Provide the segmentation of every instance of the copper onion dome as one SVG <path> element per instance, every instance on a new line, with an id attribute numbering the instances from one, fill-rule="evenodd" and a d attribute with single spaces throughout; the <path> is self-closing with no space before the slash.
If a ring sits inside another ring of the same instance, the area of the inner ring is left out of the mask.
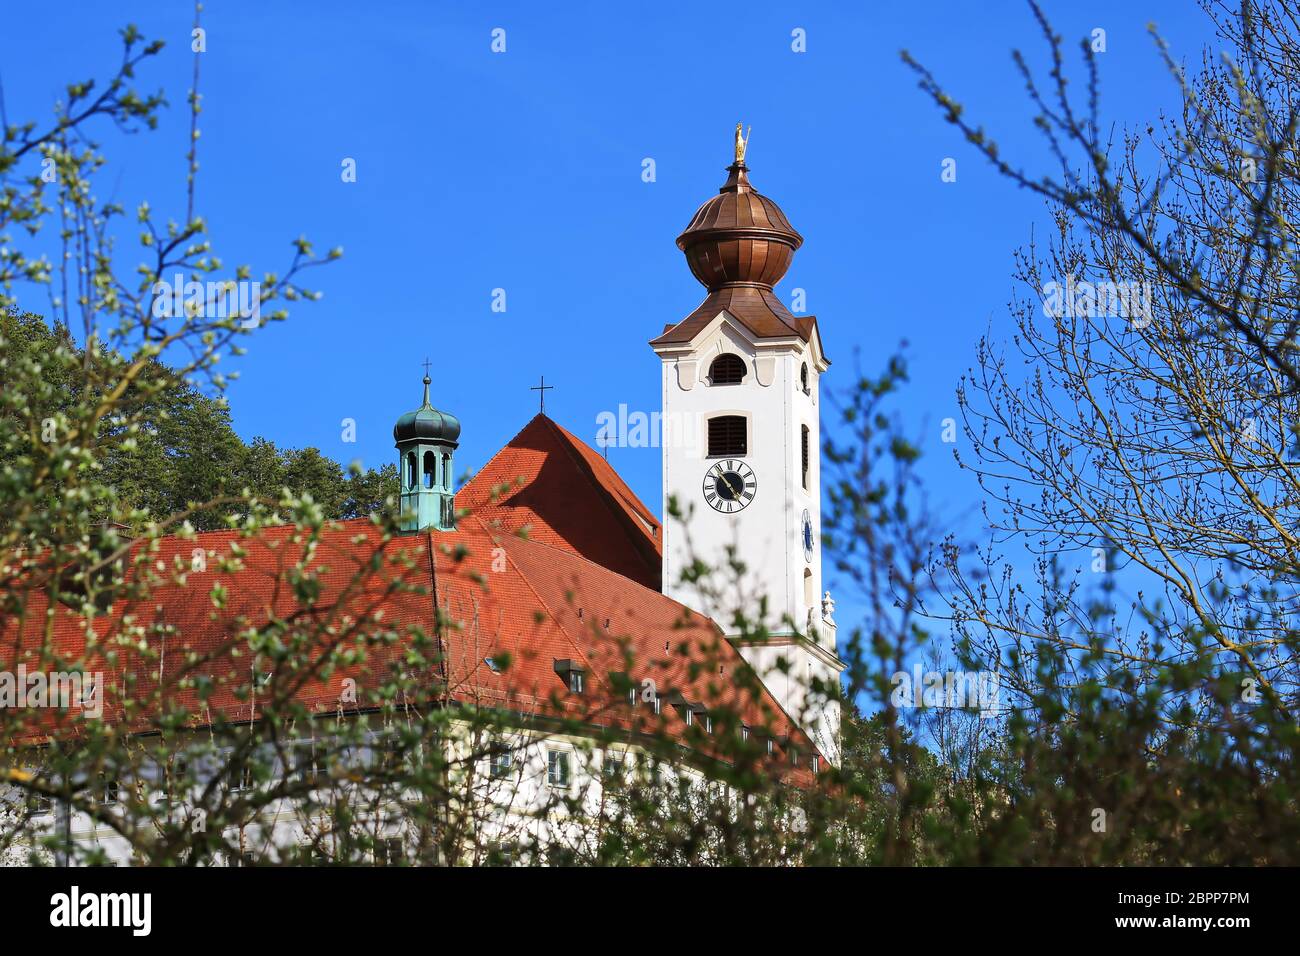
<path id="1" fill-rule="evenodd" d="M 816 326 L 813 316 L 793 316 L 772 289 L 790 267 L 794 253 L 804 241 L 774 201 L 758 193 L 749 182 L 745 156 L 748 139 L 736 125 L 734 163 L 727 168 L 729 176 L 717 195 L 701 205 L 677 241 L 694 276 L 709 290 L 703 302 L 680 322 L 669 326 L 650 343 L 657 348 L 689 343 L 723 312 L 760 338 L 786 338 L 794 335 L 808 342 Z"/>
<path id="2" fill-rule="evenodd" d="M 418 409 L 406 413 L 399 418 L 393 429 L 394 441 L 401 442 L 414 439 L 418 440 L 437 441 L 456 446 L 461 430 L 461 426 L 457 418 L 448 413 L 437 410 L 430 405 L 429 390 L 431 379 L 426 375 L 423 380 L 424 390 L 422 406 Z"/>
<path id="3" fill-rule="evenodd" d="M 749 182 L 747 167 L 742 158 L 728 167 L 729 177 L 716 195 L 701 206 L 676 242 L 686 256 L 689 267 L 697 279 L 711 291 L 730 286 L 755 285 L 770 288 L 784 276 L 803 240 L 774 201 L 758 193 Z"/>

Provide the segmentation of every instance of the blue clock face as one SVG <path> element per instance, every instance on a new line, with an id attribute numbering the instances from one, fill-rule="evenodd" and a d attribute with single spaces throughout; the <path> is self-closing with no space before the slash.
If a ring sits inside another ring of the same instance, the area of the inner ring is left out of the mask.
<path id="1" fill-rule="evenodd" d="M 812 562 L 815 541 L 814 541 L 813 530 L 809 513 L 805 509 L 802 519 L 802 541 L 806 559 L 807 561 Z"/>

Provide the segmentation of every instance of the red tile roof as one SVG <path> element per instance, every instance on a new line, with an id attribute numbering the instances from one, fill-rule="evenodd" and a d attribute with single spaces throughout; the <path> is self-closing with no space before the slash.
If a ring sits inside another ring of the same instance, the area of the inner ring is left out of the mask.
<path id="1" fill-rule="evenodd" d="M 106 685 L 104 717 L 137 732 L 154 728 L 162 698 L 192 710 L 192 725 L 251 719 L 269 702 L 245 693 L 255 669 L 270 671 L 269 657 L 252 657 L 248 637 L 279 628 L 281 642 L 310 638 L 300 658 L 321 662 L 329 651 L 357 646 L 359 635 L 390 634 L 399 640 L 368 643 L 364 660 L 338 667 L 326 679 L 314 666 L 276 676 L 270 685 L 315 711 L 349 710 L 339 695 L 346 678 L 372 689 L 399 665 L 416 634 L 439 635 L 441 657 L 424 676 L 431 697 L 551 717 L 567 717 L 629 734 L 661 729 L 703 754 L 715 748 L 699 727 L 687 728 L 677 707 L 633 707 L 610 673 L 627 673 L 635 683 L 652 679 L 662 700 L 697 703 L 796 742 L 808 754 L 813 748 L 712 623 L 659 593 L 577 553 L 571 546 L 524 539 L 469 516 L 457 531 L 420 533 L 386 540 L 367 519 L 342 522 L 326 528 L 313 548 L 295 528 L 268 529 L 256 539 L 225 531 L 159 540 L 148 567 L 187 569 L 181 579 L 165 573 L 143 596 L 118 598 L 108 613 L 90 619 L 89 630 L 104 649 L 93 652 L 84 669 L 103 671 Z M 47 650 L 41 639 L 46 607 L 35 591 L 24 622 L 0 616 L 0 669 L 52 670 L 51 653 L 76 662 L 86 653 L 87 619 L 56 605 Z M 75 733 L 80 716 L 52 710 L 39 714 L 40 726 L 0 724 L 4 744 L 31 742 L 38 734 Z M 570 660 L 587 672 L 585 693 L 573 695 L 555 668 L 556 660 Z M 291 585 L 300 567 L 319 585 L 315 599 L 304 607 Z M 199 675 L 214 686 L 206 704 L 176 681 Z M 204 552 L 207 570 L 189 571 L 196 547 Z M 221 561 L 242 549 L 238 568 L 223 568 Z M 218 584 L 228 596 L 219 607 L 210 596 Z M 450 623 L 439 632 L 435 601 Z M 510 661 L 498 674 L 486 661 Z M 149 630 L 130 636 L 130 621 Z M 792 779 L 807 780 L 803 768 Z"/>
<path id="2" fill-rule="evenodd" d="M 803 741 L 806 754 L 811 747 L 713 622 L 659 593 L 561 548 L 492 531 L 480 521 L 469 519 L 456 532 L 433 535 L 438 602 L 449 618 L 466 624 L 447 644 L 447 677 L 454 696 L 477 695 L 480 701 L 507 701 L 524 709 L 557 709 L 590 722 L 633 731 L 660 727 L 651 706 L 630 707 L 626 687 L 610 675 L 622 674 L 639 689 L 649 679 L 662 700 L 688 702 L 731 715 L 753 728 L 768 727 L 777 735 Z M 570 694 L 554 663 L 570 659 L 586 672 L 583 697 Z M 662 706 L 663 728 L 678 736 L 687 730 L 679 708 Z M 510 660 L 504 671 L 496 674 L 485 660 Z"/>
<path id="3" fill-rule="evenodd" d="M 456 495 L 456 506 L 484 520 L 490 528 L 523 535 L 574 553 L 657 591 L 661 586 L 662 560 L 660 522 L 622 480 L 601 455 L 543 414 L 537 415 L 489 461 Z"/>

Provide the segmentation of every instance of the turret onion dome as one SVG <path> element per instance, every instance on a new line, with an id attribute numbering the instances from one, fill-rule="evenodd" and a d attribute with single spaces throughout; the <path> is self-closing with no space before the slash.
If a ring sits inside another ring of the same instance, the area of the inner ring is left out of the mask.
<path id="1" fill-rule="evenodd" d="M 430 403 L 429 394 L 430 378 L 426 375 L 423 380 L 424 390 L 423 401 L 420 408 L 403 414 L 398 420 L 393 429 L 394 441 L 399 442 L 413 439 L 442 442 L 453 446 L 457 444 L 461 429 L 458 419 L 450 414 L 433 408 Z"/>

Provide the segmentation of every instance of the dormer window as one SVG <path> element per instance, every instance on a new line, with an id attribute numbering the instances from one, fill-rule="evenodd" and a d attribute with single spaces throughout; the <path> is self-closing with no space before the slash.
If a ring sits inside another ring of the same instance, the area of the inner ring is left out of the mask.
<path id="1" fill-rule="evenodd" d="M 583 694 L 585 690 L 585 671 L 578 662 L 570 659 L 559 659 L 554 661 L 554 669 L 565 681 L 570 692 L 576 694 Z"/>
<path id="2" fill-rule="evenodd" d="M 726 353 L 715 358 L 710 367 L 709 380 L 711 385 L 728 385 L 741 384 L 746 374 L 745 362 L 738 356 L 731 353 Z"/>

